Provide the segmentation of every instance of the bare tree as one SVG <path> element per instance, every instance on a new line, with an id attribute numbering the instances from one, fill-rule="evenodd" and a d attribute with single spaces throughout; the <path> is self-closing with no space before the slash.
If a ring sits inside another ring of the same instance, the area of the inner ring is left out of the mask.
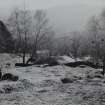
<path id="1" fill-rule="evenodd" d="M 15 50 L 16 48 L 15 52 L 21 55 L 23 59 L 23 64 L 27 63 L 26 62 L 25 57 L 26 59 L 26 55 L 28 40 L 29 36 L 31 32 L 30 30 L 31 26 L 31 18 L 30 13 L 29 11 L 23 10 L 15 9 L 12 13 L 8 20 L 8 25 L 10 30 L 12 34 L 16 40 L 17 41 L 15 47 L 16 47 Z"/>
<path id="2" fill-rule="evenodd" d="M 99 62 L 98 59 L 99 61 L 100 51 L 100 37 L 99 30 L 100 32 L 99 20 L 97 18 L 93 17 L 92 17 L 89 23 L 88 33 L 89 31 L 88 35 L 89 35 L 90 46 L 91 50 L 90 51 L 94 61 L 94 63 L 98 63 Z"/>
<path id="3" fill-rule="evenodd" d="M 35 13 L 34 17 L 33 18 L 33 47 L 30 58 L 27 62 L 27 63 L 31 60 L 37 57 L 37 51 L 39 47 L 40 45 L 41 47 L 42 42 L 45 42 L 46 38 L 50 35 L 54 36 L 50 33 L 54 32 L 52 31 L 52 27 L 49 26 L 49 22 L 45 11 L 41 10 L 37 10 Z"/>
<path id="4" fill-rule="evenodd" d="M 46 34 L 48 34 L 44 37 L 43 38 L 40 42 L 39 45 L 39 49 L 43 49 L 41 50 L 45 49 L 48 50 L 49 54 L 49 57 L 54 55 L 55 51 L 53 50 L 55 50 L 54 43 L 54 38 L 55 32 L 52 30 L 50 28 Z"/>
<path id="5" fill-rule="evenodd" d="M 79 52 L 81 44 L 81 37 L 79 32 L 73 32 L 72 35 L 72 37 L 70 41 L 71 41 L 70 48 L 70 53 L 72 57 L 73 57 L 76 61 L 79 56 Z"/>
<path id="6" fill-rule="evenodd" d="M 96 63 L 101 61 L 103 64 L 103 74 L 105 74 L 105 9 L 99 17 L 93 17 L 89 23 L 89 36 L 90 46 L 91 50 L 90 50 L 92 55 L 96 62 Z"/>
<path id="7" fill-rule="evenodd" d="M 19 18 L 19 10 L 17 9 L 15 9 L 11 14 L 7 21 L 7 25 L 12 35 L 17 43 L 15 43 L 15 53 L 18 53 L 20 49 L 21 43 L 21 38 L 22 40 L 21 36 L 22 38 L 21 33 L 20 25 Z"/>

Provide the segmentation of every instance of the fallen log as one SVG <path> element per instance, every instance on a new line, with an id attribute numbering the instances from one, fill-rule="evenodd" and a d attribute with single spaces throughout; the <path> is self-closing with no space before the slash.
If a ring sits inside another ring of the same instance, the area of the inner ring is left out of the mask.
<path id="1" fill-rule="evenodd" d="M 15 66 L 19 67 L 17 66 L 22 67 L 26 67 L 34 65 L 32 64 L 26 64 L 20 63 L 16 63 Z"/>
<path id="2" fill-rule="evenodd" d="M 94 64 L 94 63 L 86 61 L 75 61 L 77 62 L 72 62 L 64 64 L 65 66 L 74 67 L 81 67 L 81 65 L 88 66 L 96 69 L 101 68 L 101 66 L 97 65 Z M 82 67 L 83 67 L 84 66 L 82 66 Z"/>

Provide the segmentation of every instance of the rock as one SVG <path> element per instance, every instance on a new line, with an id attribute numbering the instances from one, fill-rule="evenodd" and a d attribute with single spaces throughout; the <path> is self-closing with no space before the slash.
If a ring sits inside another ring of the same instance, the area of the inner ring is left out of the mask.
<path id="1" fill-rule="evenodd" d="M 83 65 L 78 66 L 81 68 L 85 68 L 87 66 Z"/>
<path id="2" fill-rule="evenodd" d="M 12 92 L 13 91 L 13 87 L 8 85 L 3 88 L 5 94 L 6 93 L 7 94 Z"/>
<path id="3" fill-rule="evenodd" d="M 91 79 L 96 78 L 102 78 L 100 79 L 104 78 L 104 77 L 101 72 L 102 71 L 93 71 L 87 74 L 87 78 Z"/>
<path id="4" fill-rule="evenodd" d="M 7 73 L 3 75 L 1 79 L 2 80 L 7 80 L 12 81 L 16 81 L 20 78 L 18 76 L 14 76 L 14 75 L 10 73 Z"/>
<path id="5" fill-rule="evenodd" d="M 64 79 L 61 79 L 62 83 L 66 84 L 67 83 L 73 83 L 75 81 L 72 79 L 66 78 L 62 78 Z"/>

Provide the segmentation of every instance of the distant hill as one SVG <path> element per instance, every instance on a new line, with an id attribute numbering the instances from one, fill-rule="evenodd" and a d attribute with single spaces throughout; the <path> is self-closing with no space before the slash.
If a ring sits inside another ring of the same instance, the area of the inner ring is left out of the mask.
<path id="1" fill-rule="evenodd" d="M 13 39 L 11 34 L 8 30 L 6 26 L 3 22 L 3 21 L 0 20 L 0 52 L 7 52 L 11 51 L 11 50 L 13 47 Z"/>

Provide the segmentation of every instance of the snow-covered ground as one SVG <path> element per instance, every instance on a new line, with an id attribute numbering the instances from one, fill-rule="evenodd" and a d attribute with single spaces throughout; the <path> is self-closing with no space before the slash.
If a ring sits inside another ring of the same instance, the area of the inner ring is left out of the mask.
<path id="1" fill-rule="evenodd" d="M 84 68 L 71 68 L 64 66 L 57 66 L 53 67 L 41 68 L 33 66 L 32 66 L 25 68 L 16 68 L 16 74 L 20 77 L 19 81 L 15 82 L 10 82 L 6 81 L 0 82 L 0 105 L 103 105 L 103 102 L 105 105 L 105 79 L 103 76 L 97 77 L 100 75 L 99 72 L 101 70 L 96 70 L 88 67 Z M 61 78 L 63 78 L 66 77 L 70 78 L 73 82 L 67 84 L 63 84 L 61 81 Z M 90 77 L 87 76 L 90 75 Z"/>
<path id="2" fill-rule="evenodd" d="M 22 67 L 14 68 L 14 65 L 12 68 L 8 68 L 8 70 L 7 71 L 19 76 L 19 80 L 16 82 L 4 81 L 0 81 L 0 105 L 105 105 L 105 77 L 100 74 L 101 69 L 96 69 L 98 70 L 88 67 L 82 68 L 76 67 L 78 68 L 72 68 L 61 65 L 60 66 L 50 67 L 43 68 L 39 67 L 32 66 L 28 67 Z M 62 78 L 66 78 L 65 77 L 69 78 L 71 81 L 71 83 L 65 84 L 64 85 L 61 81 Z M 6 69 L 5 66 L 4 69 Z"/>

